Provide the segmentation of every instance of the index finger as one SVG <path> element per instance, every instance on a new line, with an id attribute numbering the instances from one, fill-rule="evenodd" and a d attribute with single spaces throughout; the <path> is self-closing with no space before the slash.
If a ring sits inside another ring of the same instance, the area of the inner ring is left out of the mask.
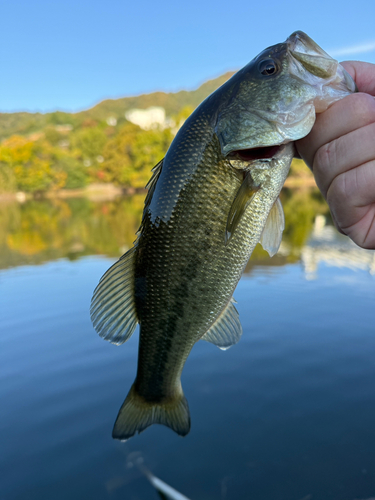
<path id="1" fill-rule="evenodd" d="M 356 83 L 359 92 L 367 93 L 375 97 L 375 64 L 368 63 L 364 62 L 354 61 L 345 61 L 340 63 L 344 68 L 352 77 Z"/>
<path id="2" fill-rule="evenodd" d="M 297 149 L 301 157 L 311 169 L 317 151 L 324 145 L 328 145 L 340 137 L 344 136 L 357 129 L 375 122 L 375 99 L 366 93 L 356 93 L 348 96 L 341 100 L 336 102 L 324 112 L 317 115 L 315 124 L 311 132 L 305 137 L 296 142 Z"/>

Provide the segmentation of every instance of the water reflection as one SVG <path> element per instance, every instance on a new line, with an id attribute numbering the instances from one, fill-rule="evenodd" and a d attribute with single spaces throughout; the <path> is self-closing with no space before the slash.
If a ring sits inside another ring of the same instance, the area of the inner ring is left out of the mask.
<path id="1" fill-rule="evenodd" d="M 41 200 L 31 200 L 24 203 L 10 202 L 0 204 L 0 269 L 25 265 L 38 264 L 63 258 L 74 260 L 87 255 L 103 255 L 116 258 L 120 256 L 133 246 L 135 234 L 139 227 L 143 208 L 144 194 L 135 195 L 109 200 L 95 200 L 84 198 Z M 286 224 L 282 242 L 278 253 L 271 259 L 258 243 L 244 272 L 251 273 L 255 267 L 277 267 L 296 262 L 302 263 L 307 279 L 315 279 L 319 263 L 325 263 L 332 266 L 366 270 L 371 274 L 375 274 L 375 255 L 373 251 L 360 249 L 348 238 L 338 233 L 332 225 L 329 210 L 319 191 L 315 189 L 303 189 L 293 190 L 283 189 L 281 196 L 285 214 Z"/>
<path id="2" fill-rule="evenodd" d="M 117 258 L 132 246 L 140 222 L 143 206 L 144 196 L 139 194 L 111 200 L 95 201 L 83 198 L 44 200 L 33 200 L 22 204 L 12 203 L 0 205 L 0 268 L 39 263 L 65 258 L 72 260 L 88 255 L 104 255 Z M 272 260 L 258 244 L 245 271 L 250 275 L 258 266 L 273 268 L 301 261 L 307 278 L 316 279 L 319 263 L 324 262 L 329 265 L 365 270 L 372 274 L 375 273 L 375 252 L 361 250 L 335 230 L 329 223 L 329 211 L 318 190 L 284 190 L 281 196 L 285 213 L 286 225 L 280 251 Z"/>
<path id="3" fill-rule="evenodd" d="M 36 264 L 62 258 L 73 260 L 86 255 L 104 255 L 117 258 L 133 245 L 135 234 L 139 226 L 143 207 L 144 195 L 138 194 L 108 201 L 95 201 L 83 198 L 44 200 L 33 200 L 22 203 L 0 203 L 0 268 L 5 268 L 28 264 Z M 330 218 L 328 209 L 318 190 L 284 190 L 281 196 L 285 212 L 286 224 L 281 252 L 271 260 L 259 244 L 255 250 L 247 268 L 247 273 L 256 265 L 278 266 L 297 261 L 301 258 L 302 250 L 312 231 L 316 216 L 320 214 Z"/>
<path id="4" fill-rule="evenodd" d="M 334 227 L 326 225 L 326 220 L 324 216 L 318 215 L 315 220 L 314 226 L 309 238 L 308 243 L 304 247 L 301 254 L 301 259 L 306 275 L 307 279 L 316 279 L 319 264 L 323 262 L 331 266 L 348 268 L 354 270 L 363 270 L 375 275 L 375 252 L 371 250 L 365 250 L 360 248 L 356 245 L 348 238 L 338 233 Z"/>
<path id="5" fill-rule="evenodd" d="M 241 342 L 225 353 L 204 342 L 197 342 L 185 367 L 183 383 L 194 417 L 189 439 L 180 439 L 164 426 L 156 426 L 124 444 L 112 440 L 110 434 L 116 413 L 135 375 L 139 335 L 134 335 L 122 349 L 103 342 L 94 332 L 88 315 L 88 304 L 97 281 L 115 259 L 133 242 L 142 209 L 142 196 L 95 203 L 84 199 L 27 202 L 23 205 L 0 205 L 0 264 L 4 269 L 0 274 L 1 333 L 0 338 L 0 396 L 3 408 L 0 421 L 1 465 L 0 498 L 37 500 L 89 498 L 93 500 L 156 499 L 156 492 L 139 470 L 126 468 L 126 456 L 140 450 L 150 471 L 189 498 L 210 500 L 253 497 L 260 500 L 318 498 L 329 500 L 367 499 L 375 494 L 375 396 L 374 281 L 370 259 L 375 253 L 359 249 L 331 227 L 328 210 L 316 192 L 285 191 L 283 197 L 287 226 L 281 250 L 272 260 L 258 247 L 235 293 L 244 333 Z M 18 265 L 51 261 L 43 265 L 14 268 Z M 91 253 L 111 256 L 77 258 Z"/>
<path id="6" fill-rule="evenodd" d="M 14 203 L 0 204 L 0 268 L 29 264 L 36 264 L 61 258 L 75 259 L 82 256 L 99 254 L 116 257 L 125 252 L 132 244 L 135 238 L 135 233 L 138 228 L 143 206 L 143 195 L 135 195 L 130 197 L 116 199 L 112 201 L 96 202 L 84 198 L 45 200 L 33 200 L 22 204 Z"/>

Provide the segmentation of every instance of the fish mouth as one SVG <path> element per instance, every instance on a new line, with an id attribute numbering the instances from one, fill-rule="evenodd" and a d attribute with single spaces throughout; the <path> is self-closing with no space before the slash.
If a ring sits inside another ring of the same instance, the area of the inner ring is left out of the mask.
<path id="1" fill-rule="evenodd" d="M 305 33 L 301 31 L 296 31 L 290 35 L 286 41 L 290 51 L 292 52 L 296 52 L 300 54 L 308 54 L 312 55 L 319 56 L 332 60 L 332 57 L 326 52 L 312 39 Z"/>
<path id="2" fill-rule="evenodd" d="M 314 101 L 315 113 L 324 112 L 330 104 L 350 93 L 359 92 L 353 79 L 339 63 L 327 53 L 307 35 L 300 31 L 295 31 L 287 40 L 288 52 L 290 59 L 290 67 L 289 71 L 291 76 L 309 84 L 316 89 L 317 95 Z"/>
<path id="3" fill-rule="evenodd" d="M 336 76 L 339 64 L 337 60 L 334 59 L 328 54 L 306 34 L 300 31 L 296 31 L 287 39 L 287 43 L 290 54 L 294 60 L 294 64 L 298 64 L 295 69 L 291 63 L 291 73 L 293 74 L 297 69 L 297 73 L 301 72 L 296 68 L 301 68 L 301 67 L 311 75 L 325 80 L 334 78 Z"/>
<path id="4" fill-rule="evenodd" d="M 280 154 L 285 148 L 285 143 L 276 145 L 246 149 L 235 150 L 230 152 L 227 156 L 228 159 L 235 159 L 239 160 L 243 162 L 251 162 L 256 160 L 265 161 L 269 161 Z"/>

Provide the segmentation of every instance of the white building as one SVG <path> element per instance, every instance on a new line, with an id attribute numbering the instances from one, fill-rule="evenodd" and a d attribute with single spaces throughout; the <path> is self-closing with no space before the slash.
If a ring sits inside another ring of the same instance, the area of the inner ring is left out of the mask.
<path id="1" fill-rule="evenodd" d="M 125 113 L 125 118 L 132 123 L 133 123 L 145 130 L 148 130 L 159 127 L 163 128 L 167 126 L 166 113 L 164 107 L 158 107 L 154 106 L 146 109 L 131 109 Z"/>
<path id="2" fill-rule="evenodd" d="M 375 276 L 375 254 L 373 250 L 368 250 L 360 248 L 349 238 L 340 234 L 333 226 L 327 226 L 324 216 L 318 215 L 316 218 L 314 228 L 309 240 L 302 250 L 301 258 L 307 279 L 315 279 L 319 265 L 322 262 L 329 266 L 348 268 L 354 270 L 364 270 Z"/>

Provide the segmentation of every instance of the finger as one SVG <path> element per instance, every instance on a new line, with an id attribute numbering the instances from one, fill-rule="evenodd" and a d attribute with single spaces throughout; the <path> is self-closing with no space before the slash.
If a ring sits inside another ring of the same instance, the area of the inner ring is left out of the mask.
<path id="1" fill-rule="evenodd" d="M 369 209 L 360 221 L 352 226 L 344 230 L 344 234 L 348 236 L 358 245 L 363 248 L 375 250 L 375 204 L 371 206 L 370 205 Z"/>
<path id="2" fill-rule="evenodd" d="M 375 159 L 375 115 L 374 122 L 370 124 L 352 131 L 326 144 L 319 148 L 314 158 L 313 165 L 313 170 L 316 182 L 324 197 L 327 198 L 327 193 L 331 184 L 339 175 Z"/>
<path id="3" fill-rule="evenodd" d="M 358 93 L 350 95 L 335 103 L 323 113 L 318 115 L 314 126 L 311 132 L 304 138 L 296 142 L 296 146 L 299 153 L 302 158 L 310 168 L 313 168 L 313 162 L 316 151 L 324 145 L 335 140 L 339 137 L 347 134 L 353 130 L 369 124 L 375 122 L 375 100 L 371 95 Z"/>
<path id="4" fill-rule="evenodd" d="M 373 96 L 375 95 L 375 65 L 370 63 L 361 62 L 355 61 L 347 61 L 340 63 L 345 69 L 352 77 L 355 81 L 358 88 L 359 92 L 367 93 Z"/>
<path id="5" fill-rule="evenodd" d="M 343 231 L 344 231 L 362 219 L 368 211 L 370 206 L 375 203 L 375 159 L 348 171 L 344 172 L 336 177 L 331 184 L 327 193 L 327 200 L 333 213 L 336 222 Z"/>
<path id="6" fill-rule="evenodd" d="M 343 233 L 349 236 L 355 243 L 364 248 L 375 249 L 375 159 L 354 169 L 345 172 L 336 177 L 329 188 L 327 195 L 327 200 L 330 206 L 332 217 L 337 228 Z"/>

